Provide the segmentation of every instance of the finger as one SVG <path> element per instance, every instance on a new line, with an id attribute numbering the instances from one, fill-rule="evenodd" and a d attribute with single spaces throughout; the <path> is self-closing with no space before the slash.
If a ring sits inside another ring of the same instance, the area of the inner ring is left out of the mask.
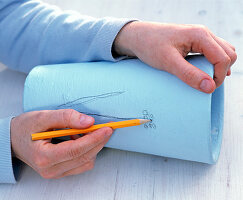
<path id="1" fill-rule="evenodd" d="M 173 49 L 169 52 L 171 52 L 171 56 L 170 61 L 167 65 L 171 65 L 168 68 L 168 72 L 169 72 L 175 75 L 187 84 L 194 88 L 203 92 L 210 93 L 212 93 L 215 89 L 216 88 L 215 84 L 213 80 L 209 75 L 198 68 L 194 66 L 185 60 L 181 54 L 175 49 Z"/>
<path id="2" fill-rule="evenodd" d="M 224 50 L 212 37 L 209 32 L 209 31 L 202 29 L 203 31 L 198 32 L 198 34 L 193 33 L 195 35 L 193 43 L 194 43 L 192 50 L 194 52 L 198 52 L 204 54 L 207 59 L 214 65 L 214 80 L 218 88 L 223 82 L 226 75 L 231 62 L 231 60 Z"/>
<path id="3" fill-rule="evenodd" d="M 49 171 L 48 169 L 46 170 L 39 171 L 39 173 L 43 178 L 48 179 L 57 179 L 61 178 L 65 176 L 72 175 L 76 174 L 71 171 L 76 171 L 77 168 L 82 169 L 84 170 L 79 170 L 80 172 L 78 173 L 82 173 L 84 172 L 92 169 L 94 165 L 95 160 L 91 160 L 93 161 L 90 161 L 81 166 L 79 166 L 76 168 L 65 171 L 64 172 L 60 174 L 54 171 Z"/>
<path id="4" fill-rule="evenodd" d="M 213 38 L 217 41 L 218 40 L 220 40 L 228 46 L 234 51 L 236 51 L 235 47 L 231 44 L 222 38 L 214 35 L 209 29 L 209 32 Z"/>
<path id="5" fill-rule="evenodd" d="M 210 32 L 211 35 L 214 39 L 224 50 L 230 58 L 231 60 L 230 66 L 233 65 L 237 58 L 237 54 L 235 52 L 235 48 L 233 46 L 223 39 L 214 35 L 214 34 Z"/>
<path id="6" fill-rule="evenodd" d="M 231 74 L 231 70 L 230 67 L 227 73 L 227 76 L 230 76 Z"/>
<path id="7" fill-rule="evenodd" d="M 90 162 L 88 163 L 87 163 L 84 165 L 68 171 L 64 172 L 59 178 L 67 176 L 80 174 L 85 172 L 88 171 L 92 170 L 94 167 L 95 162 Z"/>
<path id="8" fill-rule="evenodd" d="M 92 149 L 88 152 L 81 156 L 72 160 L 65 161 L 57 164 L 48 169 L 48 171 L 49 175 L 54 177 L 59 176 L 60 176 L 65 172 L 82 166 L 91 161 L 95 160 L 97 155 L 108 141 L 108 139 L 104 142 L 98 145 Z"/>
<path id="9" fill-rule="evenodd" d="M 94 121 L 94 118 L 90 116 L 80 113 L 72 109 L 63 109 L 59 110 L 55 110 L 37 111 L 34 120 L 37 121 L 35 128 L 34 126 L 35 132 L 45 131 L 54 128 L 58 129 L 63 128 L 78 128 L 82 129 L 83 128 L 87 128 L 92 125 L 93 125 Z"/>
<path id="10" fill-rule="evenodd" d="M 70 139 L 74 140 L 80 138 L 82 136 L 78 135 L 72 135 L 71 134 Z"/>
<path id="11" fill-rule="evenodd" d="M 84 136 L 79 138 L 75 140 L 71 140 L 56 144 L 53 144 L 49 143 L 47 148 L 48 150 L 47 155 L 52 162 L 53 165 L 59 163 L 64 162 L 62 161 L 72 160 L 81 156 L 89 151 L 98 145 L 104 142 L 108 139 L 109 139 L 112 134 L 112 129 L 108 127 L 104 127 Z"/>

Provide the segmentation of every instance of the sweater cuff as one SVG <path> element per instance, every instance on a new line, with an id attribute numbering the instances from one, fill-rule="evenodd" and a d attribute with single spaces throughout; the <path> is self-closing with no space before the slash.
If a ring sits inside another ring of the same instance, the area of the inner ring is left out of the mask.
<path id="1" fill-rule="evenodd" d="M 121 56 L 115 57 L 112 55 L 112 51 L 113 43 L 116 38 L 117 35 L 124 26 L 129 23 L 134 21 L 138 21 L 136 19 L 132 19 L 120 18 L 121 19 L 107 17 L 102 19 L 104 20 L 104 22 L 102 27 L 99 31 L 96 36 L 97 43 L 96 47 L 100 48 L 97 50 L 99 51 L 102 58 L 102 60 L 111 61 L 118 61 L 124 59 L 129 58 L 129 56 Z"/>
<path id="2" fill-rule="evenodd" d="M 18 171 L 16 165 L 17 164 L 13 164 L 11 150 L 10 130 L 10 124 L 13 117 L 7 117 L 9 118 L 1 119 L 0 120 L 0 183 L 16 183 L 15 174 L 13 168 L 16 168 L 16 172 Z"/>

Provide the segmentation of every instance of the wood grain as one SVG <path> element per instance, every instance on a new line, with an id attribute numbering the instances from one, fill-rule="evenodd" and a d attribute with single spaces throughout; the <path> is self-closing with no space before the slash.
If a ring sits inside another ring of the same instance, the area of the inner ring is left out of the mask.
<path id="1" fill-rule="evenodd" d="M 162 0 L 72 0 L 68 1 L 60 0 L 48 0 L 47 2 L 58 5 L 64 9 L 72 9 L 84 14 L 100 17 L 107 16 L 135 18 L 145 20 L 175 23 L 184 23 L 203 24 L 207 26 L 216 34 L 231 42 L 236 47 L 238 54 L 238 59 L 233 67 L 232 76 L 225 81 L 226 90 L 225 119 L 223 142 L 221 153 L 218 163 L 212 166 L 204 164 L 130 152 L 108 149 L 104 149 L 98 156 L 94 170 L 77 176 L 69 177 L 58 180 L 44 180 L 29 167 L 24 167 L 21 177 L 16 185 L 0 184 L 0 199 L 4 200 L 15 199 L 35 200 L 42 199 L 57 199 L 118 200 L 153 200 L 167 199 L 172 200 L 202 200 L 206 199 L 235 200 L 243 199 L 243 155 L 243 70 L 242 66 L 243 60 L 243 1 L 237 0 L 183 0 L 172 0 L 168 1 Z M 22 94 L 25 75 L 7 69 L 1 65 L 0 70 L 0 117 L 22 113 Z"/>

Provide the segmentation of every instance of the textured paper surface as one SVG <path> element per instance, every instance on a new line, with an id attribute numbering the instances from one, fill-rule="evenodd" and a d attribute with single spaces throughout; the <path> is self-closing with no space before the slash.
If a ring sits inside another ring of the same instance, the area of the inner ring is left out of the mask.
<path id="1" fill-rule="evenodd" d="M 27 111 L 49 109 L 73 108 L 83 113 L 89 114 L 95 117 L 96 123 L 100 123 L 138 118 L 147 118 L 153 121 L 141 126 L 117 129 L 107 145 L 109 147 L 125 150 L 140 152 L 163 156 L 209 163 L 214 163 L 217 159 L 220 149 L 222 133 L 223 113 L 223 86 L 217 89 L 213 95 L 203 93 L 192 88 L 184 83 L 176 77 L 166 72 L 154 69 L 135 59 L 130 60 L 126 60 L 115 63 L 109 62 L 99 62 L 40 66 L 33 69 L 27 78 L 25 85 L 24 96 L 24 110 Z M 213 66 L 202 56 L 194 56 L 188 58 L 189 62 L 203 70 L 211 76 L 213 76 Z"/>

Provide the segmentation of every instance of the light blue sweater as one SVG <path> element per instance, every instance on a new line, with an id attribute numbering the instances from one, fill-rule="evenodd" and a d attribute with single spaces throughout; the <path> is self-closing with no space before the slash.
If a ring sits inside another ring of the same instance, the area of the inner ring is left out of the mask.
<path id="1" fill-rule="evenodd" d="M 124 25 L 133 20 L 129 19 L 124 19 L 104 18 L 98 19 L 87 16 L 80 15 L 79 13 L 72 11 L 68 11 L 64 12 L 57 7 L 35 0 L 0 0 L 0 61 L 10 68 L 27 73 L 34 67 L 38 65 L 61 63 L 105 60 L 114 61 L 121 59 L 112 57 L 112 44 L 117 34 Z M 19 165 L 14 164 L 11 154 L 10 125 L 11 117 L 4 119 L 0 119 L 0 183 L 15 183 L 17 170 L 13 169 Z"/>

